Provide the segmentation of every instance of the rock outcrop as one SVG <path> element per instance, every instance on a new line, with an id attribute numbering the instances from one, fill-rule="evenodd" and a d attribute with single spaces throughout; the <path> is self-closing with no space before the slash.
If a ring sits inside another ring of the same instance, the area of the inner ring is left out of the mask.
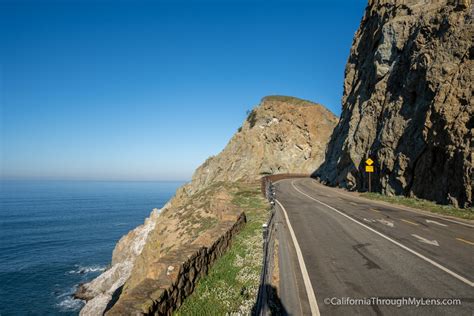
<path id="1" fill-rule="evenodd" d="M 323 161 L 326 147 L 334 127 L 337 123 L 337 117 L 323 106 L 304 100 L 292 97 L 282 96 L 269 96 L 262 99 L 261 104 L 251 111 L 243 125 L 230 141 L 223 151 L 217 156 L 209 158 L 206 162 L 197 169 L 192 179 L 192 185 L 187 188 L 194 191 L 211 183 L 218 181 L 258 180 L 265 175 L 284 173 L 302 173 L 311 174 Z"/>
<path id="2" fill-rule="evenodd" d="M 370 157 L 375 161 L 376 172 L 373 177 L 372 188 L 385 194 L 413 196 L 463 207 L 472 206 L 472 155 L 474 132 L 472 89 L 474 47 L 472 45 L 472 0 L 423 1 L 417 0 L 370 0 L 359 29 L 355 35 L 345 72 L 342 115 L 329 144 L 325 162 L 314 174 L 324 182 L 353 189 L 363 190 L 367 189 L 367 178 L 363 170 L 365 158 Z"/>
<path id="3" fill-rule="evenodd" d="M 149 234 L 154 229 L 160 214 L 160 210 L 154 209 L 143 225 L 138 226 L 120 239 L 113 252 L 111 267 L 104 272 L 91 282 L 81 285 L 75 295 L 76 298 L 82 299 L 88 301 L 79 314 L 86 316 L 102 315 L 108 304 L 112 299 L 113 295 L 120 289 L 130 276 L 136 259 L 141 253 L 144 247 Z M 165 205 L 164 209 L 168 208 Z"/>
<path id="4" fill-rule="evenodd" d="M 292 97 L 273 96 L 264 98 L 259 106 L 252 110 L 244 124 L 220 154 L 207 160 L 195 173 L 191 182 L 177 190 L 176 194 L 163 209 L 154 211 L 143 225 L 130 232 L 119 241 L 114 250 L 111 268 L 92 281 L 81 286 L 75 297 L 88 300 L 80 314 L 84 316 L 102 315 L 106 312 L 113 314 L 129 313 L 130 309 L 145 311 L 164 308 L 171 310 L 168 305 L 179 306 L 184 296 L 192 292 L 196 276 L 206 274 L 209 265 L 229 246 L 232 237 L 245 222 L 245 215 L 232 202 L 233 187 L 227 184 L 238 181 L 252 182 L 267 174 L 291 172 L 309 174 L 322 163 L 326 146 L 337 118 L 323 106 Z M 177 268 L 173 273 L 165 270 L 171 266 Z M 194 272 L 189 272 L 186 267 L 194 267 Z"/>

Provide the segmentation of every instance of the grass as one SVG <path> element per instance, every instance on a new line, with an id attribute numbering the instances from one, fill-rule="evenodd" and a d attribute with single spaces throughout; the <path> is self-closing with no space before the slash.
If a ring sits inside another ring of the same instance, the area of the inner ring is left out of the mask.
<path id="1" fill-rule="evenodd" d="M 474 220 L 474 212 L 473 208 L 463 209 L 458 208 L 448 205 L 440 205 L 433 202 L 421 199 L 401 196 L 388 196 L 376 193 L 362 193 L 361 196 L 369 199 L 378 200 L 410 207 L 439 214 L 453 216 L 458 218 L 465 219 Z"/>
<path id="2" fill-rule="evenodd" d="M 231 248 L 221 257 L 217 260 L 211 268 L 208 275 L 199 281 L 192 295 L 186 299 L 175 315 L 220 315 L 237 314 L 250 315 L 257 296 L 262 265 L 262 224 L 266 222 L 269 214 L 269 206 L 265 199 L 261 196 L 259 184 L 250 185 L 246 184 L 234 184 L 231 189 L 233 193 L 233 203 L 246 212 L 247 223 L 239 234 L 234 238 Z"/>
<path id="3" fill-rule="evenodd" d="M 271 95 L 273 96 L 268 96 L 264 98 L 267 101 L 277 101 L 291 103 L 295 105 L 306 106 L 313 106 L 317 103 L 307 100 L 302 99 L 295 97 L 289 96 L 275 95 Z"/>

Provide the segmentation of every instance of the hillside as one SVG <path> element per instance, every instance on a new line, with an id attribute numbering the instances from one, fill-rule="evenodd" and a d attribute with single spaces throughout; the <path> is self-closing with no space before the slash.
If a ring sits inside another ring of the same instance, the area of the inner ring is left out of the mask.
<path id="1" fill-rule="evenodd" d="M 329 144 L 325 163 L 313 174 L 329 185 L 345 187 L 352 190 L 366 190 L 368 185 L 363 162 L 370 156 L 375 162 L 376 172 L 374 173 L 372 186 L 376 191 L 389 195 L 415 196 L 444 204 L 450 203 L 460 207 L 469 207 L 472 203 L 472 180 L 474 127 L 472 93 L 473 62 L 472 31 L 472 4 L 470 0 L 428 1 L 407 0 L 402 2 L 390 0 L 370 0 L 359 29 L 355 35 L 345 72 L 342 115 Z"/>
<path id="2" fill-rule="evenodd" d="M 190 258 L 204 256 L 193 268 L 191 284 L 198 275 L 204 275 L 217 254 L 208 255 L 217 249 L 219 254 L 223 253 L 233 236 L 246 222 L 246 212 L 234 198 L 243 195 L 240 183 L 257 183 L 263 175 L 277 173 L 310 173 L 321 164 L 326 146 L 333 128 L 337 122 L 337 118 L 323 106 L 292 97 L 273 96 L 262 99 L 260 105 L 253 109 L 239 130 L 220 154 L 207 160 L 194 174 L 191 182 L 176 191 L 176 195 L 160 210 L 154 210 L 144 224 L 136 228 L 120 239 L 114 250 L 111 267 L 94 280 L 81 286 L 75 296 L 88 301 L 80 315 L 98 315 L 106 312 L 110 315 L 130 314 L 132 310 L 147 311 L 153 309 L 164 289 L 178 285 L 178 279 L 171 283 L 170 279 L 179 277 L 174 270 L 168 271 L 169 267 L 177 267 Z M 173 296 L 175 307 L 180 305 L 182 292 L 175 290 Z M 254 211 L 256 218 L 266 218 L 267 213 L 259 214 Z M 183 287 L 186 293 L 192 292 L 192 286 Z M 252 305 L 254 298 L 250 296 L 248 305 Z M 216 241 L 223 241 L 219 246 L 214 245 Z M 258 280 L 258 274 L 252 278 Z M 259 231 L 257 237 L 262 238 Z"/>
<path id="3" fill-rule="evenodd" d="M 258 180 L 264 175 L 280 173 L 305 173 L 309 174 L 323 163 L 326 146 L 333 129 L 337 122 L 337 118 L 328 110 L 324 106 L 293 97 L 281 96 L 269 96 L 262 99 L 260 105 L 251 111 L 242 126 L 219 155 L 210 158 L 195 171 L 191 183 L 188 187 L 191 192 L 217 181 Z"/>

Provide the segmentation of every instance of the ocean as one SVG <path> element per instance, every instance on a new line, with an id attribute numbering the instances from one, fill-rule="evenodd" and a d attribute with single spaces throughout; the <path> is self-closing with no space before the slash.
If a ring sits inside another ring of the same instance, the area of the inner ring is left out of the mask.
<path id="1" fill-rule="evenodd" d="M 83 181 L 0 181 L 0 315 L 77 315 L 83 304 L 81 300 L 74 300 L 71 295 L 79 283 L 88 281 L 100 274 L 110 262 L 113 249 L 120 237 L 143 222 L 153 208 L 161 208 L 174 194 L 176 190 L 184 182 L 115 182 Z"/>

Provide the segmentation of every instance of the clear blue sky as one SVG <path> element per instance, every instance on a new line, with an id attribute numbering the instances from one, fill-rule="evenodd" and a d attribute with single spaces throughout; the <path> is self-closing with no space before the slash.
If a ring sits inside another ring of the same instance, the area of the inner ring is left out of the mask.
<path id="1" fill-rule="evenodd" d="M 194 169 L 208 157 L 219 152 L 245 119 L 246 111 L 257 105 L 262 97 L 273 94 L 290 95 L 322 103 L 336 114 L 340 113 L 344 69 L 354 34 L 358 27 L 366 5 L 364 0 L 330 1 L 214 1 L 117 2 L 111 1 L 2 1 L 0 5 L 0 75 L 2 178 L 172 180 L 190 178 Z"/>

